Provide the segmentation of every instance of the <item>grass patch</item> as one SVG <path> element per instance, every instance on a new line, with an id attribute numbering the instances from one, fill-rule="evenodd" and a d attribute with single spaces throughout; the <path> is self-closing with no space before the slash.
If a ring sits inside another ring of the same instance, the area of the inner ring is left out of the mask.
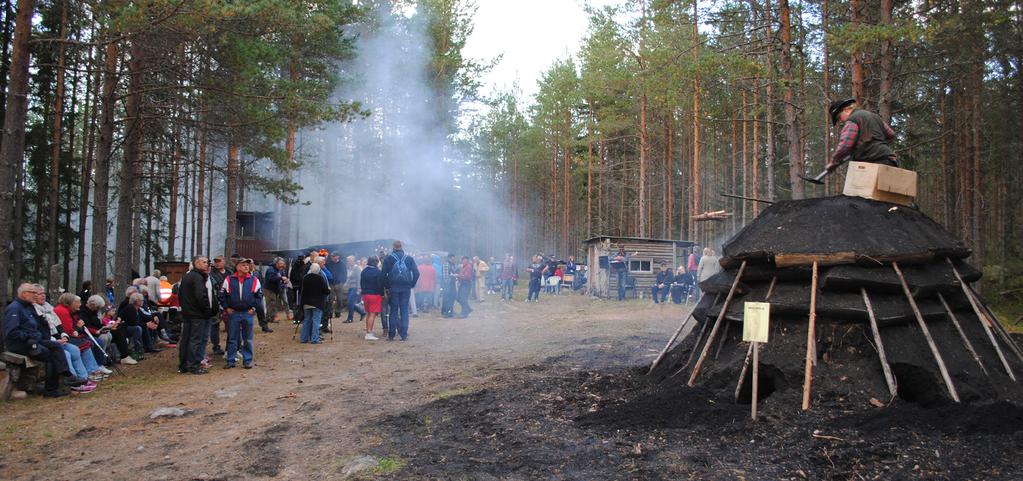
<path id="1" fill-rule="evenodd" d="M 399 458 L 384 457 L 379 460 L 378 465 L 371 470 L 375 474 L 390 474 L 399 471 L 405 467 L 407 463 Z"/>
<path id="2" fill-rule="evenodd" d="M 440 392 L 435 395 L 435 400 L 444 400 L 452 397 L 470 394 L 476 391 L 475 389 L 468 387 L 461 387 L 463 388 L 458 388 L 444 391 Z"/>

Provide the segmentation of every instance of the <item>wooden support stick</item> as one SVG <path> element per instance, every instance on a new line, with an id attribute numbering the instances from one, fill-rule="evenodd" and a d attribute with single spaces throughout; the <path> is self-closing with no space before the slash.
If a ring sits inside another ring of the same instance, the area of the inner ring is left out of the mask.
<path id="1" fill-rule="evenodd" d="M 748 348 L 740 373 L 734 397 L 736 402 L 738 402 L 739 394 L 744 383 L 745 376 L 748 371 L 752 352 L 752 343 Z M 776 276 L 771 279 L 768 291 L 763 302 L 769 301 L 773 292 L 777 278 Z"/>
<path id="2" fill-rule="evenodd" d="M 741 389 L 744 383 L 744 380 L 749 368 L 750 363 L 753 350 L 754 343 L 750 343 L 739 375 L 739 379 L 737 385 L 735 389 L 734 396 L 735 402 L 738 402 L 740 395 Z"/>
<path id="3" fill-rule="evenodd" d="M 732 322 L 725 320 L 724 329 L 721 334 L 720 339 L 717 345 L 714 356 L 714 360 L 717 360 L 722 349 L 728 334 Z"/>
<path id="4" fill-rule="evenodd" d="M 810 304 L 805 365 L 804 384 L 803 388 L 802 409 L 805 411 L 809 409 L 811 393 L 814 358 L 816 354 L 815 343 L 816 301 L 816 297 L 818 281 L 818 262 L 814 261 L 812 265 L 811 304 Z"/>
<path id="5" fill-rule="evenodd" d="M 865 289 L 861 288 L 861 294 L 869 316 L 870 325 L 878 353 L 885 379 L 892 397 L 897 396 L 897 385 L 886 357 L 885 351 L 880 334 L 872 304 Z"/>
<path id="6" fill-rule="evenodd" d="M 670 347 L 680 335 L 682 331 L 688 324 L 688 322 L 692 316 L 695 306 L 693 306 L 678 329 L 674 333 L 652 364 L 647 374 L 651 374 L 666 354 Z"/>
<path id="7" fill-rule="evenodd" d="M 951 379 L 949 373 L 933 339 L 911 292 L 903 274 L 897 263 L 893 261 L 892 266 L 896 273 L 900 281 L 904 294 L 908 301 L 936 361 L 945 384 L 950 395 L 954 401 L 959 402 L 960 400 Z"/>
<path id="8" fill-rule="evenodd" d="M 957 317 L 952 310 L 944 297 L 941 293 L 938 293 L 938 297 L 946 312 L 950 320 L 955 328 L 968 351 L 978 364 L 986 376 L 990 376 L 981 359 L 962 329 Z M 1014 377 L 1010 370 L 1010 375 L 1015 381 Z"/>
<path id="9" fill-rule="evenodd" d="M 753 371 L 752 376 L 751 415 L 753 421 L 757 421 L 758 381 L 759 359 L 759 342 L 752 342 L 753 354 Z"/>
<path id="10" fill-rule="evenodd" d="M 689 379 L 687 384 L 691 387 L 695 385 L 696 379 L 709 352 L 713 341 L 726 313 L 728 307 L 732 299 L 746 267 L 747 261 L 743 260 L 737 273 L 732 285 L 711 331 Z"/>
<path id="11" fill-rule="evenodd" d="M 1003 367 L 1011 378 L 1015 378 L 1002 350 L 992 332 L 992 327 L 990 321 L 983 314 L 971 292 L 966 284 L 961 277 L 951 260 L 947 260 L 952 268 L 954 274 L 959 282 L 964 294 L 969 302 L 975 314 L 982 326 Z"/>
<path id="12" fill-rule="evenodd" d="M 994 314 L 987 304 L 981 302 L 977 294 L 972 288 L 968 286 L 972 296 L 979 306 L 981 306 L 988 316 L 990 322 L 1003 340 L 1018 357 L 1023 361 L 1023 353 L 1013 340 L 1004 327 Z"/>

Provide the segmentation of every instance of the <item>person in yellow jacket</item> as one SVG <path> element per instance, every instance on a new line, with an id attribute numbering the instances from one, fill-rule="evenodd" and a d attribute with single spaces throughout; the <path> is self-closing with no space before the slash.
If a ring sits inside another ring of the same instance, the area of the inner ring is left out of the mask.
<path id="1" fill-rule="evenodd" d="M 476 280 L 476 292 L 478 301 L 482 302 L 487 289 L 486 284 L 486 274 L 490 269 L 487 263 L 477 256 L 473 256 L 473 265 L 475 270 Z"/>

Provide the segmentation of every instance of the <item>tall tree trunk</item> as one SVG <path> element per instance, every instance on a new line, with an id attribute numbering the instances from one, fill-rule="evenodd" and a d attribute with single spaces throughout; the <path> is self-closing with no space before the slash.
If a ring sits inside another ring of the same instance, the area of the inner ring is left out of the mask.
<path id="1" fill-rule="evenodd" d="M 2 29 L 2 44 L 0 52 L 0 118 L 4 118 L 6 113 L 7 105 L 7 96 L 10 70 L 11 50 L 12 37 L 14 32 L 14 19 L 16 15 L 11 0 L 5 0 L 2 7 L 4 19 Z M 2 138 L 0 138 L 0 143 L 2 143 Z"/>
<path id="2" fill-rule="evenodd" d="M 801 199 L 805 198 L 804 184 L 800 178 L 805 172 L 801 147 L 800 128 L 793 83 L 792 46 L 790 10 L 788 0 L 779 0 L 781 50 L 782 62 L 782 77 L 786 80 L 783 95 L 785 106 L 786 128 L 789 158 L 789 178 L 791 185 L 793 199 Z"/>
<path id="3" fill-rule="evenodd" d="M 892 43 L 888 36 L 885 36 L 881 43 L 880 56 L 880 77 L 878 107 L 880 116 L 887 123 L 891 123 L 892 110 L 891 99 L 894 77 L 894 54 L 892 50 Z M 887 29 L 892 28 L 892 20 L 893 0 L 881 0 L 880 23 Z"/>
<path id="4" fill-rule="evenodd" d="M 129 84 L 125 104 L 125 151 L 119 175 L 118 203 L 115 229 L 117 233 L 115 248 L 114 279 L 115 292 L 120 292 L 131 279 L 132 271 L 138 269 L 141 219 L 138 210 L 140 193 L 141 155 L 143 136 L 142 99 L 143 53 L 141 37 L 132 41 L 128 66 Z"/>
<path id="5" fill-rule="evenodd" d="M 81 188 L 78 218 L 78 238 L 76 264 L 76 279 L 80 285 L 85 279 L 86 233 L 91 185 L 93 181 L 92 176 L 96 118 L 98 110 L 98 89 L 101 72 L 97 71 L 87 75 L 85 105 L 83 158 L 84 162 L 81 178 Z M 86 58 L 91 68 L 95 60 L 94 48 L 90 46 Z M 99 279 L 94 279 L 98 287 Z M 91 27 L 95 29 L 95 21 Z"/>
<path id="6" fill-rule="evenodd" d="M 747 95 L 744 89 L 741 94 L 742 98 L 741 107 L 742 129 L 742 147 L 741 154 L 742 176 L 742 196 L 747 197 L 750 193 L 748 180 L 749 162 L 749 146 L 748 127 L 750 122 L 747 116 Z M 744 226 L 749 222 L 748 209 L 750 202 L 745 201 L 741 203 L 742 207 L 742 226 Z M 756 84 L 754 84 L 754 89 L 756 88 Z"/>
<path id="7" fill-rule="evenodd" d="M 198 204 L 196 211 L 196 225 L 194 229 L 194 235 L 196 239 L 196 253 L 201 253 L 205 251 L 203 241 L 204 223 L 206 188 L 206 174 L 207 168 L 206 164 L 207 144 L 207 128 L 205 124 L 206 114 L 204 110 L 201 114 L 202 118 L 199 135 L 199 143 L 197 164 L 198 174 L 198 193 L 196 197 Z M 204 245 L 209 249 L 213 249 L 209 243 Z"/>
<path id="8" fill-rule="evenodd" d="M 119 53 L 118 43 L 107 43 L 101 96 L 99 100 L 100 113 L 99 141 L 96 147 L 94 160 L 95 166 L 95 189 L 93 207 L 92 245 L 91 254 L 91 276 L 98 287 L 108 275 L 107 261 L 109 184 L 110 178 L 110 166 L 113 143 L 114 127 L 115 93 L 118 81 L 117 68 Z"/>
<path id="9" fill-rule="evenodd" d="M 647 237 L 647 211 L 649 208 L 647 201 L 647 158 L 648 141 L 647 124 L 647 97 L 645 92 L 642 92 L 640 100 L 641 104 L 640 115 L 640 141 L 639 164 L 639 200 L 638 231 L 636 235 L 640 237 Z"/>
<path id="10" fill-rule="evenodd" d="M 692 167 L 693 203 L 690 212 L 691 219 L 701 213 L 701 187 L 702 181 L 700 163 L 701 158 L 700 147 L 700 81 L 699 68 L 697 67 L 693 80 L 693 105 L 692 150 L 693 154 Z M 700 39 L 698 27 L 699 23 L 698 8 L 698 0 L 693 0 L 693 61 L 694 65 L 698 64 L 700 52 Z M 691 237 L 695 240 L 699 238 L 698 223 L 691 221 Z"/>
<path id="11" fill-rule="evenodd" d="M 0 151 L 0 305 L 6 305 L 10 298 L 8 289 L 11 255 L 11 243 L 14 232 L 12 218 L 15 213 L 11 207 L 15 205 L 13 195 L 15 191 L 16 179 L 23 168 L 29 73 L 29 42 L 31 34 L 31 24 L 36 0 L 18 0 L 9 77 L 8 91 Z"/>
<path id="12" fill-rule="evenodd" d="M 225 255 L 229 255 L 236 252 L 236 241 L 237 235 L 236 228 L 236 220 L 238 208 L 237 203 L 237 186 L 239 175 L 239 147 L 232 141 L 228 147 L 226 178 L 226 204 L 227 202 L 226 218 Z"/>
<path id="13" fill-rule="evenodd" d="M 826 40 L 823 44 L 823 60 L 822 75 L 823 97 L 822 105 L 827 105 L 831 99 L 830 66 L 830 51 L 828 42 Z M 828 157 L 831 152 L 831 147 L 830 143 L 832 133 L 830 115 L 826 109 L 823 109 L 824 123 L 825 126 L 823 143 L 824 147 L 821 157 L 822 161 L 826 165 Z M 829 0 L 823 0 L 821 20 L 821 28 L 826 39 L 829 32 Z M 826 176 L 824 190 L 826 196 L 832 193 L 831 185 L 832 181 L 831 176 Z"/>
<path id="14" fill-rule="evenodd" d="M 865 75 L 863 61 L 863 53 L 858 47 L 852 51 L 851 63 L 852 96 L 860 106 L 867 108 L 865 94 Z M 858 31 L 863 21 L 861 12 L 862 6 L 862 0 L 850 0 L 851 20 L 853 30 Z"/>
<path id="15" fill-rule="evenodd" d="M 177 232 L 177 223 L 179 196 L 180 168 L 181 160 L 181 130 L 179 122 L 175 122 L 176 124 L 174 131 L 172 163 L 171 164 L 170 192 L 169 199 L 169 213 L 167 221 L 167 242 L 168 246 L 167 253 L 168 258 L 172 258 L 175 248 Z M 187 222 L 187 208 L 186 213 L 185 221 Z"/>
<path id="16" fill-rule="evenodd" d="M 593 105 L 592 100 L 587 99 L 588 113 L 589 123 L 588 121 L 587 135 L 588 139 L 587 146 L 588 146 L 587 153 L 587 227 L 586 238 L 590 238 L 593 233 L 592 225 L 593 173 L 593 136 L 594 132 L 593 117 Z M 517 162 L 516 164 L 516 172 L 517 170 Z"/>
<path id="17" fill-rule="evenodd" d="M 48 194 L 47 239 L 47 269 L 56 264 L 58 255 L 57 238 L 57 228 L 59 221 L 60 164 L 62 148 L 63 118 L 64 113 L 65 71 L 65 43 L 60 43 L 57 48 L 57 55 L 55 71 L 55 84 L 52 108 L 53 120 L 51 136 L 50 165 Z M 59 29 L 59 36 L 62 40 L 66 36 L 67 12 L 67 5 L 66 0 L 59 0 L 61 10 L 61 23 Z M 57 290 L 54 286 L 47 286 L 52 293 Z"/>

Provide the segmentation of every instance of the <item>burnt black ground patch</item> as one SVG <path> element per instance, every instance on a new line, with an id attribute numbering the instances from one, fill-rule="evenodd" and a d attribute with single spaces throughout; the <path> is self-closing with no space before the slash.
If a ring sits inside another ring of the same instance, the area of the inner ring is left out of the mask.
<path id="1" fill-rule="evenodd" d="M 807 413 L 800 413 L 798 404 L 785 408 L 793 413 L 769 414 L 756 423 L 749 420 L 749 405 L 739 404 L 709 388 L 685 388 L 683 379 L 671 378 L 656 384 L 644 375 L 646 367 L 636 363 L 627 368 L 610 368 L 604 360 L 633 358 L 645 341 L 636 340 L 598 351 L 592 369 L 580 369 L 585 357 L 581 351 L 557 360 L 504 371 L 473 392 L 438 400 L 384 419 L 380 428 L 391 442 L 390 452 L 403 453 L 408 465 L 392 479 L 469 477 L 511 479 L 862 479 L 1021 479 L 1023 472 L 1016 461 L 1023 444 L 1023 407 L 1004 401 L 985 404 L 944 404 L 931 409 L 898 399 L 884 409 L 838 402 L 819 405 Z"/>

